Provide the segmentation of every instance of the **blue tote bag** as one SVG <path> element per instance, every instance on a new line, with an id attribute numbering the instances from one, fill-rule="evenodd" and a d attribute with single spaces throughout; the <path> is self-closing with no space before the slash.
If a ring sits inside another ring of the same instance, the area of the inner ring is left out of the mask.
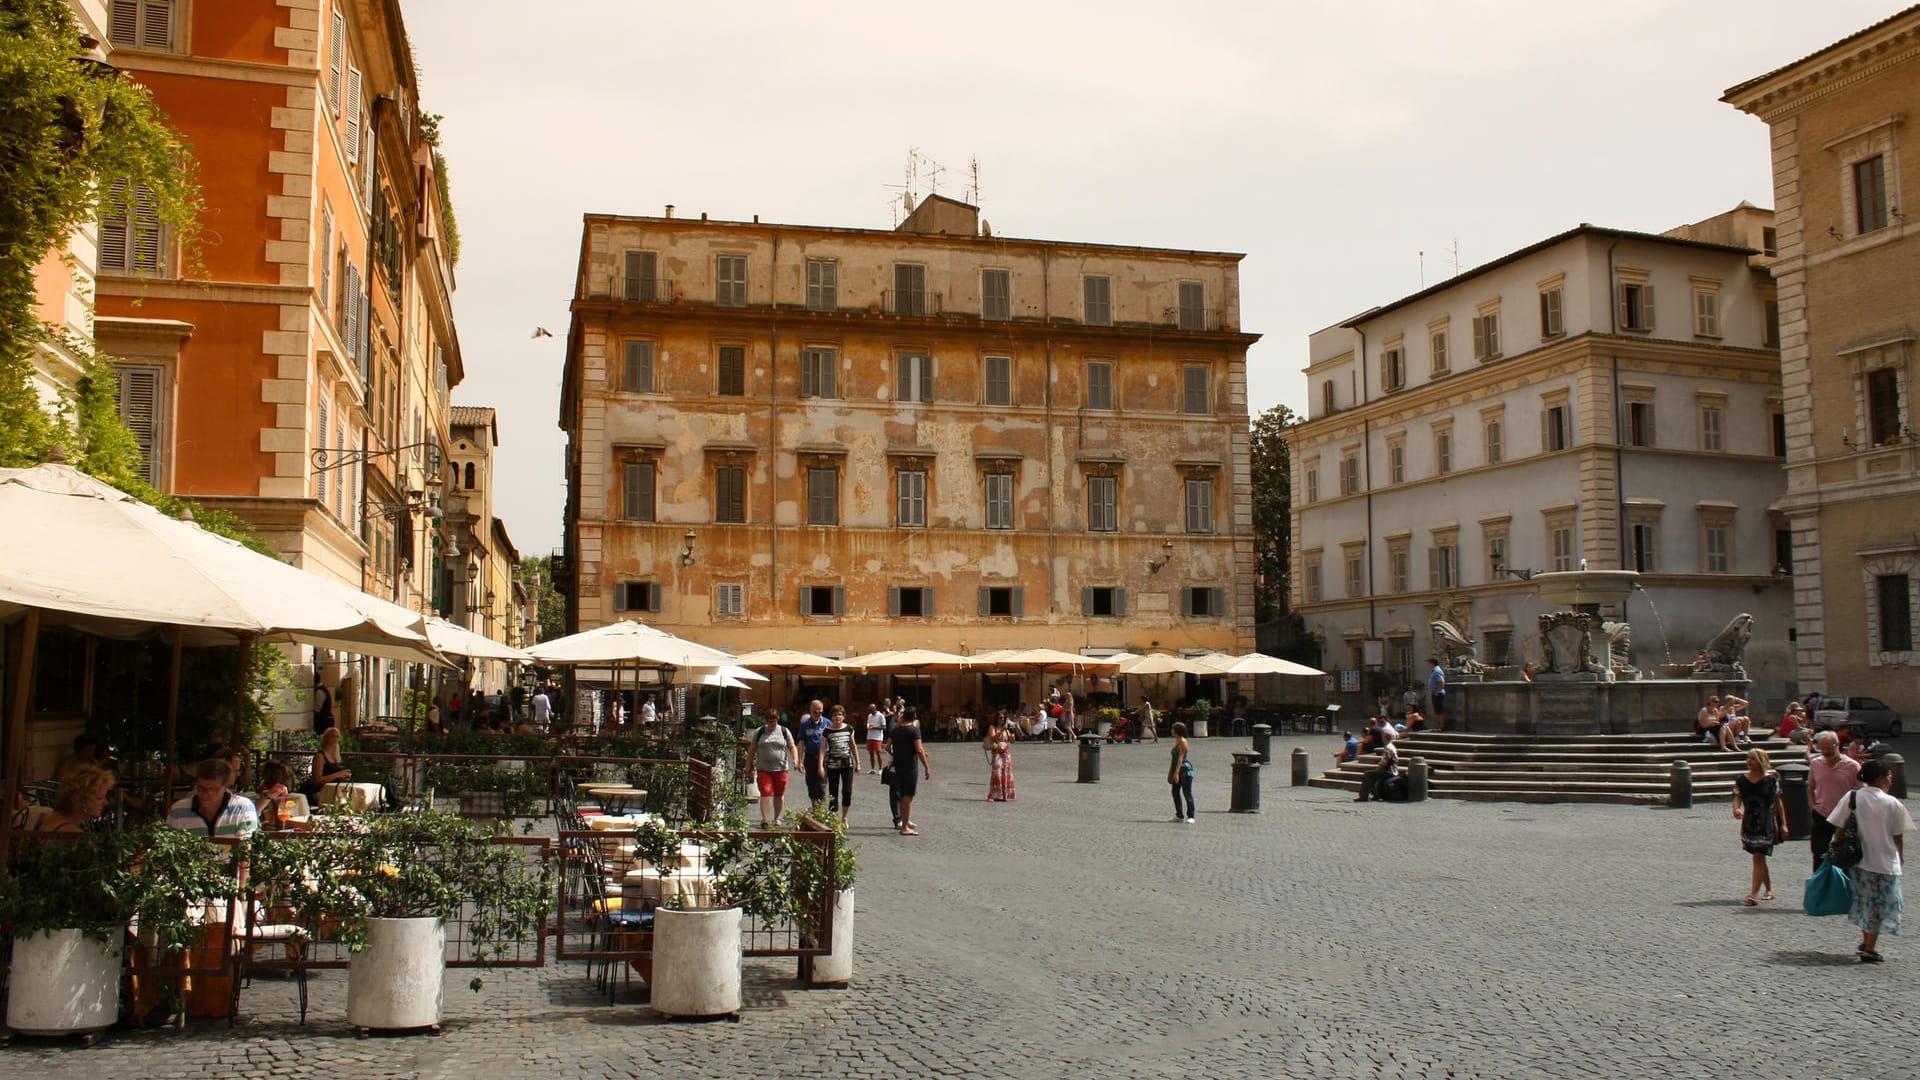
<path id="1" fill-rule="evenodd" d="M 1851 909 L 1853 901 L 1853 887 L 1847 874 L 1823 859 L 1817 871 L 1805 881 L 1803 896 L 1803 909 L 1808 916 L 1830 916 L 1847 914 Z"/>

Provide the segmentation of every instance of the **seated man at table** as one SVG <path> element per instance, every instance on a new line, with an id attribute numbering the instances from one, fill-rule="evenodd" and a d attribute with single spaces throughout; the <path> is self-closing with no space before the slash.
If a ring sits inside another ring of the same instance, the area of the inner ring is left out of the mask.
<path id="1" fill-rule="evenodd" d="M 194 793 L 171 805 L 167 820 L 171 827 L 212 837 L 247 838 L 259 829 L 259 818 L 254 804 L 244 797 L 234 794 L 229 787 L 232 777 L 231 767 L 225 759 L 214 758 L 200 762 L 193 769 Z"/>

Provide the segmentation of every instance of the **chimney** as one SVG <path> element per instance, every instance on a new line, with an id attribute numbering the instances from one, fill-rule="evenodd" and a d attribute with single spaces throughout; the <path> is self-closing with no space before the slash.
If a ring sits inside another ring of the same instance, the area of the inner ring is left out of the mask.
<path id="1" fill-rule="evenodd" d="M 700 216 L 700 220 L 704 222 L 708 221 L 708 213 L 703 211 Z"/>
<path id="2" fill-rule="evenodd" d="M 665 204 L 665 218 L 672 219 L 674 215 L 674 204 Z"/>

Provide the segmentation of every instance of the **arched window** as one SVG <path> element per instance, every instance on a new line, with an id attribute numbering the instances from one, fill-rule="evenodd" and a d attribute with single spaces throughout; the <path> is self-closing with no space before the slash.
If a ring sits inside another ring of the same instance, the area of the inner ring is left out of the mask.
<path id="1" fill-rule="evenodd" d="M 464 487 L 470 490 L 474 488 L 475 484 L 475 472 L 474 463 L 469 462 L 464 465 Z"/>

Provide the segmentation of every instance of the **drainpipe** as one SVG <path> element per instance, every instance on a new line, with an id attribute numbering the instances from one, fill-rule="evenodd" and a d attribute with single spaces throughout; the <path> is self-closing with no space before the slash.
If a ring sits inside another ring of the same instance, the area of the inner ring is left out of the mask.
<path id="1" fill-rule="evenodd" d="M 780 601 L 778 558 L 779 527 L 777 521 L 777 493 L 778 473 L 777 462 L 772 459 L 779 453 L 778 400 L 778 319 L 770 327 L 770 354 L 768 392 L 769 428 L 768 432 L 770 512 L 767 524 L 769 536 L 769 586 L 776 608 Z M 773 250 L 773 266 L 777 269 L 778 261 L 779 233 L 777 228 L 772 230 Z M 778 279 L 777 272 L 769 275 L 770 289 Z"/>
<path id="2" fill-rule="evenodd" d="M 1366 564 L 1368 595 L 1369 637 L 1377 637 L 1377 610 L 1373 555 L 1374 551 L 1374 499 L 1371 482 L 1371 420 L 1363 420 L 1363 467 L 1362 484 L 1365 494 L 1366 516 Z M 1368 389 L 1366 336 L 1363 330 L 1355 326 L 1354 330 L 1359 339 L 1357 362 L 1360 378 L 1362 404 L 1370 403 L 1370 393 Z"/>
<path id="3" fill-rule="evenodd" d="M 1616 346 L 1611 362 L 1612 394 L 1615 433 L 1616 503 L 1617 530 L 1621 570 L 1630 569 L 1629 562 L 1630 535 L 1626 512 L 1624 473 L 1624 431 L 1619 373 L 1619 358 Z M 1618 303 L 1615 297 L 1615 250 L 1622 240 L 1616 238 L 1609 246 L 1607 254 L 1608 270 L 1608 303 L 1610 337 L 1618 337 Z M 1628 610 L 1630 594 L 1621 600 L 1621 620 L 1629 623 Z"/>

